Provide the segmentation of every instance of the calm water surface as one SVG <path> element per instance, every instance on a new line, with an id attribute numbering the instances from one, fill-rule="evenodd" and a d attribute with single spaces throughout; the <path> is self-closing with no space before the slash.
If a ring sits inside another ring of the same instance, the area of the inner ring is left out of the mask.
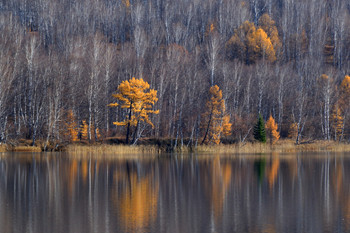
<path id="1" fill-rule="evenodd" d="M 123 156 L 48 154 L 17 154 L 0 154 L 0 232 L 179 232 L 350 232 L 350 154 L 322 154 L 246 156 L 186 156 L 168 157 L 146 156 Z"/>

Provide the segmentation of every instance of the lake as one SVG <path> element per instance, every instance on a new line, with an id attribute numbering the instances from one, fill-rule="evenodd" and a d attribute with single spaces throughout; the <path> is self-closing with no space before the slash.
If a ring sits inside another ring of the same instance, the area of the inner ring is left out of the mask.
<path id="1" fill-rule="evenodd" d="M 168 156 L 146 155 L 123 156 L 113 155 L 71 155 L 63 153 L 2 153 L 0 157 L 0 232 L 85 232 L 265 232 L 350 232 L 350 154 L 270 154 L 257 156 L 249 155 L 230 155 Z"/>

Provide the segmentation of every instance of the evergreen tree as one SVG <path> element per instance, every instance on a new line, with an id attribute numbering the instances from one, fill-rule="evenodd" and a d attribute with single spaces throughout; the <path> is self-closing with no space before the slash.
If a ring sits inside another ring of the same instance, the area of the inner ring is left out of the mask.
<path id="1" fill-rule="evenodd" d="M 260 113 L 258 119 L 258 120 L 255 126 L 254 127 L 254 138 L 260 142 L 266 143 L 266 137 L 265 126 L 264 121 Z"/>

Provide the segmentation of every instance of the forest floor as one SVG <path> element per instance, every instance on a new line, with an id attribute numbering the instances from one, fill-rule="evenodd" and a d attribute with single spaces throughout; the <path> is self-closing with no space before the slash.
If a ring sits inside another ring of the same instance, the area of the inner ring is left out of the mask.
<path id="1" fill-rule="evenodd" d="M 317 140 L 300 142 L 299 146 L 295 144 L 295 141 L 286 139 L 280 140 L 273 145 L 269 143 L 248 142 L 244 143 L 238 143 L 214 145 L 198 145 L 197 147 L 185 146 L 179 147 L 175 150 L 171 150 L 171 140 L 167 140 L 145 139 L 139 142 L 139 144 L 135 146 L 123 144 L 122 140 L 116 139 L 101 142 L 90 144 L 86 142 L 82 142 L 71 144 L 62 145 L 54 144 L 45 145 L 45 143 L 38 141 L 35 146 L 30 146 L 31 144 L 29 140 L 21 140 L 17 142 L 13 142 L 6 144 L 0 144 L 0 152 L 6 152 L 10 151 L 17 152 L 30 152 L 53 151 L 64 151 L 72 153 L 123 154 L 157 154 L 169 152 L 182 153 L 211 154 L 250 154 L 273 153 L 287 153 L 310 152 L 350 152 L 350 143 L 341 143 L 333 141 Z"/>

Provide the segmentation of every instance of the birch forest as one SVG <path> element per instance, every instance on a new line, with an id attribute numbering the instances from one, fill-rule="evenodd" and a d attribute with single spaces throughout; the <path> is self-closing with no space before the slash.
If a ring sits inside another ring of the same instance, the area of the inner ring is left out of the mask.
<path id="1" fill-rule="evenodd" d="M 4 143 L 22 139 L 37 141 L 99 141 L 108 138 L 125 138 L 126 128 L 112 122 L 122 122 L 129 114 L 128 109 L 110 107 L 118 87 L 123 81 L 135 78 L 145 80 L 156 93 L 158 100 L 152 108 L 160 113 L 148 116 L 151 124 L 142 123 L 138 126 L 137 137 L 170 139 L 173 146 L 205 142 L 206 131 L 202 121 L 208 118 L 207 109 L 211 89 L 214 85 L 220 88 L 224 105 L 222 112 L 232 125 L 230 132 L 222 136 L 222 143 L 230 143 L 254 140 L 253 129 L 260 114 L 266 122 L 271 115 L 275 122 L 280 138 L 291 138 L 297 142 L 304 140 L 332 140 L 348 142 L 350 138 L 350 26 L 350 2 L 345 0 L 165 0 L 0 0 L 0 140 Z"/>

